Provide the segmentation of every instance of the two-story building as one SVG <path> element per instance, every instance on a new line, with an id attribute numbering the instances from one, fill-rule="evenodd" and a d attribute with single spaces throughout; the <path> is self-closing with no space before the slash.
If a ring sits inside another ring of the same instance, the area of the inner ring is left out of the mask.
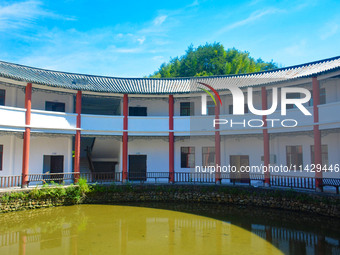
<path id="1" fill-rule="evenodd" d="M 53 71 L 24 66 L 0 61 L 0 176 L 42 173 L 91 172 L 123 172 L 123 179 L 128 179 L 130 173 L 162 172 L 169 173 L 169 181 L 174 182 L 174 173 L 196 171 L 207 166 L 233 167 L 238 170 L 233 177 L 242 179 L 247 178 L 247 173 L 240 173 L 241 166 L 250 166 L 253 173 L 256 167 L 271 166 L 281 170 L 274 174 L 309 176 L 321 176 L 310 170 L 313 163 L 328 167 L 321 174 L 328 176 L 339 175 L 340 152 L 340 56 L 329 59 L 258 73 L 222 76 L 163 79 L 145 78 L 118 78 Z M 287 104 L 286 116 L 283 112 L 282 97 L 299 99 L 305 95 L 291 92 L 284 94 L 285 88 L 304 88 L 311 92 L 312 98 L 301 105 L 312 115 L 306 115 L 297 105 Z M 254 114 L 254 109 L 261 110 L 272 109 L 274 101 L 279 102 L 271 114 L 262 116 Z M 201 87 L 215 94 L 203 84 L 209 85 L 217 91 L 221 100 L 215 95 L 215 102 Z M 244 115 L 234 111 L 238 100 L 244 100 Z M 230 87 L 241 89 L 243 97 L 236 97 Z"/>

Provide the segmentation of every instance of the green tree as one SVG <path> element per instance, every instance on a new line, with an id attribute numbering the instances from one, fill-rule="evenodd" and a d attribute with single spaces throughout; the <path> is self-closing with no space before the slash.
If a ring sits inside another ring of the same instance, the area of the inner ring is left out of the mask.
<path id="1" fill-rule="evenodd" d="M 159 70 L 148 77 L 157 78 L 182 77 L 205 76 L 220 75 L 237 74 L 250 73 L 269 70 L 277 68 L 277 66 L 273 61 L 269 62 L 265 62 L 260 58 L 256 60 L 250 56 L 249 52 L 237 50 L 238 49 L 233 48 L 225 50 L 224 46 L 219 43 L 207 44 L 196 47 L 195 49 L 191 44 L 186 51 L 185 55 L 171 59 L 168 63 L 164 63 L 160 66 Z"/>

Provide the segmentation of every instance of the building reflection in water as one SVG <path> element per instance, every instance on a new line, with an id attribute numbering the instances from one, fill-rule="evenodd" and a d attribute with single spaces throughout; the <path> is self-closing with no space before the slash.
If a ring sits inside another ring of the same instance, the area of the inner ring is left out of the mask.
<path id="1" fill-rule="evenodd" d="M 152 253 L 159 254 L 223 254 L 234 251 L 250 251 L 254 254 L 340 254 L 340 242 L 337 238 L 321 235 L 317 235 L 311 232 L 291 229 L 269 225 L 244 223 L 240 222 L 224 222 L 209 218 L 184 213 L 146 208 L 115 206 L 98 206 L 92 205 L 38 210 L 34 212 L 23 212 L 5 215 L 0 220 L 1 231 L 0 236 L 0 254 L 18 254 L 22 255 L 29 254 L 106 254 L 110 251 L 116 254 L 148 254 Z"/>

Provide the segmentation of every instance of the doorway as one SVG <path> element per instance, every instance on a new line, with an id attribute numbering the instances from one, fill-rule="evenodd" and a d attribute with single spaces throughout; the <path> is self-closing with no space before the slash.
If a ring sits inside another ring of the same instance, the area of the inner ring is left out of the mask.
<path id="1" fill-rule="evenodd" d="M 62 182 L 63 178 L 63 175 L 57 174 L 59 175 L 52 175 L 53 172 L 54 173 L 63 173 L 64 171 L 64 156 L 60 155 L 44 155 L 43 158 L 43 173 L 46 174 L 51 174 L 51 175 L 44 176 L 44 179 L 57 181 L 58 182 Z"/>
<path id="2" fill-rule="evenodd" d="M 230 164 L 232 167 L 236 167 L 236 172 L 231 172 L 230 177 L 232 182 L 237 183 L 250 183 L 249 175 L 249 171 L 245 171 L 241 172 L 241 167 L 244 167 L 249 166 L 249 155 L 231 155 L 230 158 Z"/>
<path id="3" fill-rule="evenodd" d="M 129 155 L 129 180 L 133 181 L 135 180 L 142 181 L 146 181 L 147 161 L 147 155 Z"/>

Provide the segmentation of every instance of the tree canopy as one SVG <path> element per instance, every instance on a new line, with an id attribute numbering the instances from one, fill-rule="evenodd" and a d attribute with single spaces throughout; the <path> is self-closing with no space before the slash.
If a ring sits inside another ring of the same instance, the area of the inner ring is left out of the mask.
<path id="1" fill-rule="evenodd" d="M 168 63 L 164 63 L 160 66 L 159 70 L 148 77 L 156 78 L 179 77 L 207 76 L 216 75 L 239 74 L 270 70 L 278 67 L 273 61 L 269 62 L 265 62 L 260 58 L 256 60 L 250 56 L 248 51 L 242 51 L 232 48 L 225 50 L 224 46 L 219 43 L 207 44 L 196 47 L 195 49 L 192 44 L 188 48 L 184 56 L 172 58 Z"/>

